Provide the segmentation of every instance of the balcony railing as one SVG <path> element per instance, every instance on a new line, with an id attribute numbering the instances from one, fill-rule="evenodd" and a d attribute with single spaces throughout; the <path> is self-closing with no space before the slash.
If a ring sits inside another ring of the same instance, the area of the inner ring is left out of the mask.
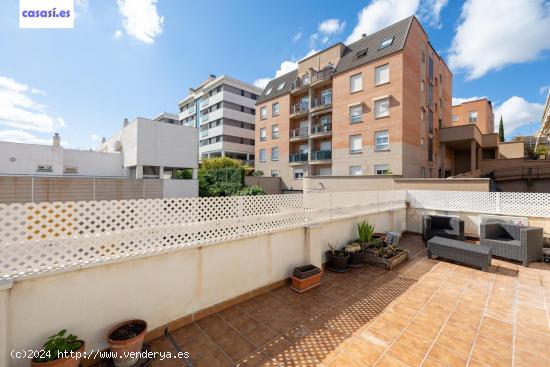
<path id="1" fill-rule="evenodd" d="M 332 104 L 332 95 L 330 95 L 317 99 L 313 99 L 312 102 L 312 109 L 314 109 L 326 107 L 330 107 Z"/>
<path id="2" fill-rule="evenodd" d="M 332 151 L 330 150 L 322 150 L 318 151 L 313 151 L 312 154 L 312 161 L 325 160 L 330 160 Z"/>
<path id="3" fill-rule="evenodd" d="M 298 78 L 293 82 L 291 90 L 296 90 L 309 85 L 310 84 L 310 80 L 309 78 L 305 80 L 302 78 Z"/>
<path id="4" fill-rule="evenodd" d="M 290 130 L 290 132 L 289 136 L 291 139 L 294 138 L 299 138 L 306 137 L 309 135 L 308 128 L 306 127 L 302 127 L 298 128 Z"/>
<path id="5" fill-rule="evenodd" d="M 201 108 L 207 106 L 209 102 L 209 99 L 208 98 L 206 99 L 201 100 L 200 105 Z"/>
<path id="6" fill-rule="evenodd" d="M 307 162 L 308 158 L 308 153 L 303 152 L 299 153 L 289 154 L 289 161 L 290 163 L 297 162 Z"/>
<path id="7" fill-rule="evenodd" d="M 327 133 L 332 131 L 332 125 L 331 123 L 325 124 L 327 123 L 323 124 L 320 124 L 312 125 L 311 132 L 311 134 L 314 134 Z"/>
<path id="8" fill-rule="evenodd" d="M 309 107 L 307 103 L 298 103 L 296 104 L 291 106 L 290 114 L 295 114 L 299 113 L 306 112 L 309 110 Z"/>
<path id="9" fill-rule="evenodd" d="M 318 71 L 312 75 L 311 82 L 312 84 L 318 81 L 322 81 L 324 80 L 331 79 L 330 78 L 334 71 L 334 69 L 330 67 L 325 68 L 325 69 Z"/>
<path id="10" fill-rule="evenodd" d="M 194 106 L 193 107 L 188 109 L 187 112 L 189 114 L 193 114 L 197 111 L 196 110 Z"/>
<path id="11" fill-rule="evenodd" d="M 208 135 L 208 129 L 204 129 L 206 130 L 201 130 L 200 135 L 202 137 L 204 137 Z"/>
<path id="12" fill-rule="evenodd" d="M 204 122 L 208 121 L 209 117 L 209 114 L 205 114 L 201 116 L 200 121 L 201 123 Z"/>

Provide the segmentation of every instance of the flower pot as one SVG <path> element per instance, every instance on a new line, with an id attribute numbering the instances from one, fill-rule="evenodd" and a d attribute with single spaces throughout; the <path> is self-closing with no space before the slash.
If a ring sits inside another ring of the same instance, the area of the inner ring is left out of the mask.
<path id="1" fill-rule="evenodd" d="M 78 367 L 80 364 L 80 360 L 85 350 L 85 342 L 81 340 L 78 340 L 82 343 L 80 348 L 74 351 L 76 355 L 72 358 L 70 357 L 57 359 L 52 361 L 46 362 L 39 362 L 31 361 L 31 367 Z"/>
<path id="2" fill-rule="evenodd" d="M 322 270 L 312 265 L 307 265 L 299 268 L 295 268 L 292 277 L 291 275 L 292 283 L 291 288 L 297 292 L 302 293 L 321 284 L 321 279 L 323 272 Z"/>
<path id="3" fill-rule="evenodd" d="M 354 268 L 358 268 L 363 266 L 363 259 L 364 255 L 363 251 L 359 251 L 361 252 L 347 252 L 345 253 L 349 255 L 348 262 L 348 266 Z"/>
<path id="4" fill-rule="evenodd" d="M 147 323 L 142 320 L 130 320 L 118 324 L 109 330 L 107 337 L 108 343 L 112 352 L 116 353 L 117 358 L 113 358 L 113 361 L 116 367 L 129 367 L 134 365 L 139 361 L 138 354 L 141 350 L 147 329 Z M 133 353 L 135 355 L 129 355 L 129 353 Z"/>
<path id="5" fill-rule="evenodd" d="M 346 272 L 348 267 L 347 264 L 349 256 L 350 255 L 344 254 L 341 252 L 336 252 L 336 254 L 332 254 L 332 251 L 328 251 L 327 254 L 327 266 L 329 270 L 336 272 Z"/>

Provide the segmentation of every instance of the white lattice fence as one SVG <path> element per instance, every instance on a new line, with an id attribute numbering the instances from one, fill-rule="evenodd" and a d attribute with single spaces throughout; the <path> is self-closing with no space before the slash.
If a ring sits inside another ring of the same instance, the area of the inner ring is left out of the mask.
<path id="1" fill-rule="evenodd" d="M 390 197 L 376 192 L 356 193 L 313 194 L 306 197 L 297 194 L 261 196 L 206 198 L 190 198 L 42 203 L 0 205 L 0 279 L 38 273 L 137 256 L 142 256 L 197 245 L 205 245 L 252 235 L 294 228 L 337 217 L 378 211 L 382 207 L 389 210 L 394 204 L 403 207 L 405 195 L 400 198 Z"/>
<path id="2" fill-rule="evenodd" d="M 407 193 L 407 198 L 412 208 L 423 209 L 430 209 L 448 211 L 509 215 L 531 217 L 550 217 L 550 194 L 544 193 L 495 192 L 469 192 L 447 191 L 409 190 Z"/>

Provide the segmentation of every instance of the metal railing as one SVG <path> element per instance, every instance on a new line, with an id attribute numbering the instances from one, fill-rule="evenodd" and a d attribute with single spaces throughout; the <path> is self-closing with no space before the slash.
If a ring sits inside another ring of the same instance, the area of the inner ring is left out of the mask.
<path id="1" fill-rule="evenodd" d="M 201 123 L 204 122 L 208 121 L 209 117 L 209 114 L 205 114 L 201 116 L 200 121 Z"/>
<path id="2" fill-rule="evenodd" d="M 311 82 L 312 84 L 318 81 L 329 80 L 335 69 L 328 67 L 322 70 L 321 70 L 314 73 L 311 78 Z"/>
<path id="3" fill-rule="evenodd" d="M 304 82 L 303 78 L 299 78 L 295 80 L 292 85 L 291 90 L 295 90 L 309 85 L 310 83 L 310 79 L 309 79 Z"/>
<path id="4" fill-rule="evenodd" d="M 322 150 L 318 151 L 313 151 L 312 154 L 312 159 L 313 161 L 322 160 L 330 160 L 332 156 L 332 151 L 330 150 Z"/>
<path id="5" fill-rule="evenodd" d="M 332 105 L 332 96 L 331 94 L 328 96 L 322 97 L 318 99 L 317 98 L 312 100 L 312 106 L 310 107 L 315 108 L 328 107 Z"/>
<path id="6" fill-rule="evenodd" d="M 307 137 L 309 134 L 308 128 L 306 127 L 299 127 L 301 128 L 297 128 L 290 130 L 289 135 L 290 139 L 295 138 Z"/>
<path id="7" fill-rule="evenodd" d="M 550 166 L 541 167 L 535 166 L 530 167 L 514 167 L 495 169 L 490 172 L 486 175 L 493 178 L 526 178 L 524 179 L 533 178 L 550 178 Z"/>
<path id="8" fill-rule="evenodd" d="M 289 162 L 306 162 L 308 159 L 308 153 L 300 152 L 302 153 L 298 153 L 290 154 L 289 157 Z"/>
<path id="9" fill-rule="evenodd" d="M 330 123 L 326 124 L 328 123 L 322 124 L 323 123 L 319 124 L 312 125 L 311 130 L 311 134 L 314 134 L 327 133 L 332 131 L 332 124 Z"/>
<path id="10" fill-rule="evenodd" d="M 310 109 L 309 108 L 308 104 L 304 103 L 298 103 L 291 106 L 291 108 L 290 113 L 293 114 L 304 112 L 306 112 Z"/>
<path id="11" fill-rule="evenodd" d="M 204 99 L 200 101 L 200 106 L 201 108 L 207 106 L 209 102 L 209 101 L 208 97 L 207 99 Z"/>

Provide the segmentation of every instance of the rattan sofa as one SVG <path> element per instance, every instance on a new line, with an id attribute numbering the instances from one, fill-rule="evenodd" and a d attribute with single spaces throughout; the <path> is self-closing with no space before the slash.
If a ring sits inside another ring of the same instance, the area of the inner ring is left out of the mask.
<path id="1" fill-rule="evenodd" d="M 543 250 L 543 229 L 538 227 L 531 227 L 505 223 L 488 223 L 480 225 L 480 243 L 491 247 L 492 251 L 492 255 L 513 260 L 521 261 L 523 266 L 527 266 L 529 262 L 536 261 L 542 258 Z"/>
<path id="2" fill-rule="evenodd" d="M 464 239 L 464 221 L 463 221 L 456 217 L 433 215 L 424 215 L 422 220 L 423 226 L 423 239 L 426 243 L 433 237 L 435 236 L 463 241 Z"/>

